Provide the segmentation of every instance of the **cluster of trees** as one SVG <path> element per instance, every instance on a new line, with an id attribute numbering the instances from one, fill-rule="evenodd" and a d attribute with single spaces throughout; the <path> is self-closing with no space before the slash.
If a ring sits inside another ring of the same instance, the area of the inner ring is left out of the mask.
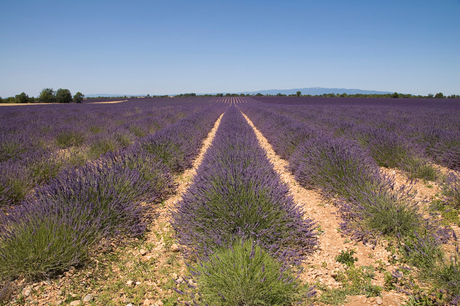
<path id="1" fill-rule="evenodd" d="M 181 94 L 175 96 L 177 97 L 194 97 L 198 95 L 195 93 L 184 93 L 186 94 Z"/>
<path id="2" fill-rule="evenodd" d="M 70 90 L 61 88 L 55 91 L 51 88 L 46 88 L 41 91 L 40 95 L 36 98 L 30 97 L 24 92 L 13 97 L 10 97 L 3 99 L 0 96 L 0 103 L 39 103 L 37 102 L 46 103 L 70 103 L 72 102 L 76 103 L 80 103 L 84 100 L 84 95 L 80 92 L 78 92 L 72 97 Z"/>

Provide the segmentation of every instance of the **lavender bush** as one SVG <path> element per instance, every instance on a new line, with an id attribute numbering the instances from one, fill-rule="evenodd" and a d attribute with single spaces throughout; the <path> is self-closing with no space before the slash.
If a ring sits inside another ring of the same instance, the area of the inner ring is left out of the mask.
<path id="1" fill-rule="evenodd" d="M 200 290 L 199 296 L 201 301 L 207 305 L 290 305 L 300 301 L 302 297 L 299 282 L 296 278 L 294 272 L 289 268 L 273 258 L 257 244 L 249 241 L 236 241 L 230 248 L 219 249 L 204 262 L 200 262 L 192 270 Z M 315 293 L 310 290 L 307 295 L 311 295 Z"/>
<path id="2" fill-rule="evenodd" d="M 423 157 L 422 148 L 404 138 L 393 131 L 389 131 L 385 129 L 368 127 L 369 128 L 354 128 L 355 133 L 354 137 L 359 140 L 362 145 L 368 149 L 373 158 L 379 166 L 390 168 L 398 168 L 406 172 L 411 179 L 421 178 L 433 181 L 438 177 L 437 170 L 429 163 L 427 159 Z"/>
<path id="3" fill-rule="evenodd" d="M 28 193 L 33 188 L 34 184 L 33 180 L 30 176 L 30 170 L 19 162 L 18 161 L 14 162 L 8 162 L 0 163 L 0 208 L 12 205 L 18 204 L 22 200 L 23 200 Z"/>
<path id="4" fill-rule="evenodd" d="M 0 134 L 0 163 L 7 161 L 11 159 L 15 159 L 16 160 L 20 158 L 20 155 L 36 147 L 36 144 L 24 135 L 8 134 Z"/>
<path id="5" fill-rule="evenodd" d="M 48 277 L 74 266 L 82 264 L 88 257 L 91 246 L 95 245 L 103 237 L 100 225 L 101 217 L 92 209 L 93 205 L 89 202 L 84 205 L 80 203 L 71 201 L 63 205 L 52 200 L 45 202 L 31 204 L 17 207 L 7 215 L 0 215 L 0 256 L 2 264 L 0 266 L 0 277 L 14 277 L 23 276 L 29 278 L 37 278 Z"/>
<path id="6" fill-rule="evenodd" d="M 290 160 L 290 169 L 295 175 L 300 184 L 308 188 L 320 188 L 323 194 L 328 197 L 338 197 L 344 200 L 338 202 L 347 227 L 353 229 L 354 236 L 362 239 L 371 231 L 385 235 L 406 235 L 418 229 L 422 218 L 418 211 L 416 203 L 412 201 L 411 194 L 402 190 L 394 190 L 390 179 L 382 175 L 367 154 L 354 144 L 343 139 L 323 137 L 307 141 L 298 147 L 297 151 L 292 156 Z"/>
<path id="7" fill-rule="evenodd" d="M 77 146 L 77 147 L 81 145 L 85 142 L 86 138 L 86 137 L 85 133 L 81 130 L 82 126 L 78 129 L 77 130 L 74 126 L 68 125 L 68 126 L 61 127 L 63 128 L 57 133 L 55 140 L 56 145 L 60 148 L 67 148 L 73 146 Z"/>
<path id="8" fill-rule="evenodd" d="M 366 152 L 362 150 L 354 143 L 346 140 L 324 136 L 324 137 L 311 139 L 300 144 L 295 152 L 289 160 L 289 168 L 295 176 L 297 181 L 307 188 L 321 188 L 323 194 L 330 196 L 337 196 L 343 198 L 350 199 L 356 194 L 362 191 L 367 192 L 382 181 L 379 170 L 373 161 Z"/>
<path id="9" fill-rule="evenodd" d="M 443 185 L 442 186 L 442 192 L 444 196 L 447 203 L 455 208 L 460 209 L 460 175 L 457 173 L 453 173 L 452 171 L 447 177 Z"/>

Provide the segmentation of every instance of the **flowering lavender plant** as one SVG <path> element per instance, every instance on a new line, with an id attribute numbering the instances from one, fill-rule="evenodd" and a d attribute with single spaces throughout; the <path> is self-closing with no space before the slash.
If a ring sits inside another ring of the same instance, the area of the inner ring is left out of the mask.
<path id="1" fill-rule="evenodd" d="M 66 203 L 57 203 L 50 199 L 45 202 L 29 204 L 17 207 L 7 215 L 0 213 L 0 257 L 2 264 L 0 268 L 0 277 L 13 277 L 24 276 L 30 278 L 48 277 L 74 266 L 81 265 L 87 259 L 91 247 L 98 243 L 103 236 L 105 228 L 101 228 L 101 216 L 94 211 L 92 203 L 88 202 L 83 204 L 73 200 Z"/>
<path id="2" fill-rule="evenodd" d="M 452 171 L 447 177 L 443 185 L 442 186 L 442 191 L 445 198 L 445 201 L 454 207 L 458 209 L 460 209 L 460 175 L 457 173 L 453 173 Z"/>
<path id="3" fill-rule="evenodd" d="M 208 305 L 290 305 L 300 301 L 305 297 L 314 295 L 314 291 L 310 288 L 307 292 L 302 292 L 300 283 L 292 269 L 273 258 L 257 244 L 248 240 L 238 240 L 229 248 L 218 249 L 208 258 L 192 267 L 192 273 L 200 290 L 199 295 L 201 301 Z"/>

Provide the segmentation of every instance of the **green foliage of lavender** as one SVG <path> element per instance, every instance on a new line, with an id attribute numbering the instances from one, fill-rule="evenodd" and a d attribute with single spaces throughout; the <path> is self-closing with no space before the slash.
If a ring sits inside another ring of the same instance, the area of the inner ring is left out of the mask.
<path id="1" fill-rule="evenodd" d="M 429 181 L 436 181 L 440 176 L 439 172 L 432 163 L 423 158 L 415 158 L 407 159 L 398 167 L 407 173 L 409 179 L 413 180 L 414 179 L 423 179 Z"/>
<path id="2" fill-rule="evenodd" d="M 460 209 L 460 175 L 457 173 L 450 173 L 447 177 L 445 181 L 442 186 L 442 192 L 446 202 L 450 205 L 458 209 Z"/>
<path id="3" fill-rule="evenodd" d="M 53 154 L 50 156 L 42 156 L 44 155 L 36 157 L 35 156 L 26 161 L 27 167 L 30 171 L 30 174 L 33 180 L 36 185 L 41 185 L 46 183 L 57 176 L 63 169 L 69 166 L 68 164 L 70 160 L 62 156 L 57 154 Z"/>
<path id="4" fill-rule="evenodd" d="M 355 128 L 358 132 L 356 137 L 365 148 L 367 148 L 373 158 L 379 166 L 389 168 L 398 168 L 406 172 L 411 179 L 421 178 L 432 181 L 436 180 L 438 174 L 436 169 L 423 156 L 422 148 L 404 138 L 393 131 L 389 131 L 381 128 Z"/>
<path id="5" fill-rule="evenodd" d="M 33 187 L 34 183 L 30 175 L 30 169 L 18 162 L 12 162 L 8 162 L 0 163 L 0 207 L 3 207 L 17 204 L 23 200 Z"/>
<path id="6" fill-rule="evenodd" d="M 421 269 L 426 273 L 433 273 L 433 268 L 437 266 L 437 264 L 443 257 L 443 253 L 440 247 L 440 243 L 435 235 L 431 235 L 426 232 L 421 234 L 417 233 L 414 233 L 403 238 L 400 244 L 400 248 L 401 252 L 406 260 L 412 265 Z"/>
<path id="7" fill-rule="evenodd" d="M 0 134 L 0 163 L 12 159 L 18 159 L 22 153 L 24 153 L 34 147 L 33 141 L 22 135 L 8 135 Z"/>
<path id="8" fill-rule="evenodd" d="M 111 135 L 108 137 L 99 137 L 92 140 L 89 146 L 88 155 L 89 159 L 95 159 L 106 153 L 115 151 L 121 147 L 120 145 L 115 138 Z"/>
<path id="9" fill-rule="evenodd" d="M 202 261 L 193 268 L 194 275 L 198 285 L 200 302 L 207 305 L 291 305 L 300 301 L 302 297 L 299 282 L 295 277 L 294 272 L 272 257 L 257 244 L 248 240 L 243 242 L 238 240 L 229 248 L 217 249 L 206 261 Z"/>
<path id="10" fill-rule="evenodd" d="M 401 235 L 404 236 L 414 232 L 422 230 L 424 226 L 423 218 L 419 212 L 418 207 L 415 202 L 411 202 L 411 196 L 404 193 L 403 190 L 394 193 L 386 189 L 382 189 L 372 193 L 370 197 L 356 203 L 356 210 L 360 212 L 364 226 L 384 235 L 397 236 Z"/>
<path id="11" fill-rule="evenodd" d="M 91 208 L 92 204 L 88 203 L 84 206 L 77 202 L 65 203 L 66 204 L 53 202 L 33 204 L 22 207 L 18 207 L 7 216 L 0 216 L 0 256 L 2 263 L 0 267 L 0 277 L 7 278 L 21 276 L 34 279 L 52 276 L 73 266 L 81 265 L 88 257 L 91 247 L 99 242 L 103 235 L 99 226 L 100 218 Z"/>
<path id="12" fill-rule="evenodd" d="M 437 268 L 437 272 L 435 275 L 435 280 L 438 285 L 442 288 L 446 290 L 448 294 L 448 299 L 450 303 L 454 305 L 460 303 L 460 257 L 458 251 L 455 256 L 449 260 L 444 260 Z"/>
<path id="13" fill-rule="evenodd" d="M 321 187 L 323 194 L 331 196 L 336 196 L 347 199 L 353 198 L 357 194 L 363 192 L 368 192 L 381 183 L 379 172 L 376 166 L 366 153 L 353 143 L 342 139 L 326 137 L 312 139 L 302 143 L 297 148 L 296 152 L 291 156 L 290 161 L 289 168 L 295 175 L 297 180 L 308 189 Z"/>
<path id="14" fill-rule="evenodd" d="M 400 249 L 406 261 L 419 269 L 419 275 L 421 280 L 431 282 L 433 287 L 439 291 L 444 293 L 437 298 L 437 303 L 448 303 L 452 305 L 457 305 L 460 300 L 460 264 L 459 260 L 460 256 L 457 245 L 456 250 L 448 259 L 441 247 L 441 242 L 438 236 L 426 232 L 421 234 L 415 233 L 404 238 L 401 242 Z M 455 242 L 457 242 L 457 238 L 454 233 L 453 237 Z"/>
<path id="15" fill-rule="evenodd" d="M 69 128 L 65 128 L 56 135 L 55 141 L 57 146 L 61 148 L 67 148 L 73 146 L 77 146 L 77 147 L 83 144 L 86 138 L 85 134 L 81 131 L 77 130 L 72 127 L 67 127 Z"/>

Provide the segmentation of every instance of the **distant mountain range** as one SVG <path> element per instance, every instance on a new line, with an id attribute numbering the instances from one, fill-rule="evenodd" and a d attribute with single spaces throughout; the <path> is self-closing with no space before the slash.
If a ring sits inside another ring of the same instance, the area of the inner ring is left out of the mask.
<path id="1" fill-rule="evenodd" d="M 366 90 L 356 89 L 334 88 L 310 87 L 312 88 L 281 89 L 274 89 L 257 91 L 249 92 L 242 92 L 245 94 L 255 94 L 260 93 L 265 95 L 269 94 L 270 95 L 275 95 L 279 93 L 288 95 L 290 94 L 294 94 L 298 91 L 300 91 L 302 95 L 319 95 L 331 93 L 338 94 L 336 93 L 343 94 L 343 93 L 350 94 L 387 94 L 393 92 L 382 91 Z"/>
<path id="2" fill-rule="evenodd" d="M 88 94 L 84 96 L 88 98 L 101 97 L 121 97 L 126 96 L 123 94 Z M 125 95 L 127 96 L 131 96 L 133 95 Z"/>
<path id="3" fill-rule="evenodd" d="M 300 91 L 302 95 L 319 95 L 331 93 L 337 94 L 335 93 L 344 94 L 342 93 L 351 94 L 387 94 L 393 92 L 383 91 L 366 90 L 356 89 L 334 88 L 312 87 L 308 88 L 282 89 L 273 89 L 256 91 L 234 92 L 229 93 L 248 94 L 255 94 L 260 93 L 264 95 L 275 95 L 279 93 L 288 95 L 290 94 L 294 94 L 298 91 Z M 125 95 L 129 97 L 134 96 L 145 96 L 145 94 L 136 95 L 118 94 L 89 94 L 85 97 L 121 97 Z M 205 93 L 198 93 L 199 96 Z M 228 92 L 221 92 L 225 94 Z"/>

